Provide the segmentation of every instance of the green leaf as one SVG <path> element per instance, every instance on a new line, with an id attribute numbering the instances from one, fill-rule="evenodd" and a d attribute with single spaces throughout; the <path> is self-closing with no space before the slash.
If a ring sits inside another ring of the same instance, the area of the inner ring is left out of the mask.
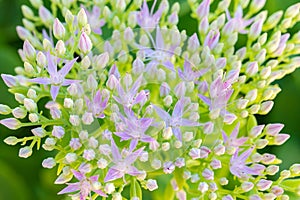
<path id="1" fill-rule="evenodd" d="M 257 126 L 257 121 L 255 116 L 253 115 L 249 115 L 248 121 L 247 124 L 247 130 L 249 133 L 251 129 L 255 126 Z"/>
<path id="2" fill-rule="evenodd" d="M 140 186 L 140 185 L 136 179 L 137 178 L 132 178 L 132 180 L 130 190 L 130 198 L 134 197 L 138 197 L 141 200 L 142 200 L 142 190 Z"/>
<path id="3" fill-rule="evenodd" d="M 171 183 L 170 182 L 168 183 L 163 196 L 164 198 L 161 199 L 168 200 L 173 200 L 175 195 L 174 190 L 172 187 Z"/>
<path id="4" fill-rule="evenodd" d="M 282 183 L 280 184 L 284 189 L 289 191 L 291 192 L 295 192 L 300 189 L 300 178 L 296 178 L 298 179 L 289 179 L 282 181 Z"/>
<path id="5" fill-rule="evenodd" d="M 177 184 L 179 188 L 180 191 L 183 187 L 185 183 L 185 178 L 184 180 L 183 175 L 184 171 L 183 168 L 176 168 L 175 171 L 174 176 Z"/>

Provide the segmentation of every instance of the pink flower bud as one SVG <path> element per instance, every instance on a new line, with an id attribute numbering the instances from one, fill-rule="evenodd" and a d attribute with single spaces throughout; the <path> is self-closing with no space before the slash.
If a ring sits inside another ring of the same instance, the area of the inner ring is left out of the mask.
<path id="1" fill-rule="evenodd" d="M 43 6 L 42 5 L 39 9 L 39 15 L 42 21 L 45 25 L 49 25 L 52 24 L 53 17 L 51 13 L 48 9 Z"/>
<path id="2" fill-rule="evenodd" d="M 9 106 L 2 104 L 0 104 L 0 114 L 3 115 L 7 115 L 11 113 L 11 108 Z"/>
<path id="3" fill-rule="evenodd" d="M 165 174 L 171 174 L 175 169 L 175 165 L 170 161 L 166 162 L 164 164 L 164 169 L 163 170 Z"/>
<path id="4" fill-rule="evenodd" d="M 264 191 L 270 188 L 273 182 L 269 180 L 262 179 L 258 181 L 256 185 L 257 189 L 261 191 Z"/>
<path id="5" fill-rule="evenodd" d="M 184 165 L 185 167 L 185 159 L 183 158 L 177 158 L 175 162 L 175 166 L 177 166 L 179 168 L 183 167 Z"/>
<path id="6" fill-rule="evenodd" d="M 206 35 L 207 32 L 209 27 L 208 17 L 206 16 L 200 21 L 199 25 L 199 29 L 198 27 L 199 32 L 203 35 Z"/>
<path id="7" fill-rule="evenodd" d="M 285 124 L 275 123 L 273 124 L 268 124 L 265 129 L 267 135 L 275 136 L 276 135 L 283 129 L 284 125 Z"/>
<path id="8" fill-rule="evenodd" d="M 279 166 L 273 165 L 271 165 L 266 168 L 266 172 L 268 175 L 272 175 L 271 176 L 276 174 L 279 170 Z"/>
<path id="9" fill-rule="evenodd" d="M 277 196 L 279 196 L 283 194 L 284 192 L 284 191 L 281 187 L 277 186 L 273 186 L 275 187 L 272 187 L 271 192 Z"/>
<path id="10" fill-rule="evenodd" d="M 259 109 L 259 114 L 266 114 L 270 112 L 274 104 L 274 102 L 272 101 L 266 101 L 262 103 L 261 106 L 260 111 Z"/>
<path id="11" fill-rule="evenodd" d="M 49 169 L 53 168 L 56 164 L 55 159 L 51 157 L 48 158 L 43 160 L 42 165 L 44 168 L 48 168 Z"/>
<path id="12" fill-rule="evenodd" d="M 200 182 L 198 186 L 198 190 L 203 194 L 207 191 L 208 191 L 208 184 L 205 182 Z"/>
<path id="13" fill-rule="evenodd" d="M 253 76 L 257 74 L 255 73 L 257 73 L 259 69 L 258 67 L 258 63 L 256 62 L 252 62 L 248 63 L 248 64 L 246 68 L 246 74 L 250 76 Z"/>
<path id="14" fill-rule="evenodd" d="M 258 38 L 261 33 L 262 29 L 263 21 L 263 19 L 259 19 L 259 20 L 253 23 L 250 28 L 249 35 L 249 39 L 254 40 Z"/>
<path id="15" fill-rule="evenodd" d="M 213 159 L 210 164 L 210 165 L 212 168 L 213 169 L 218 169 L 222 168 L 222 165 L 220 160 L 214 159 Z"/>
<path id="16" fill-rule="evenodd" d="M 274 144 L 277 145 L 281 145 L 287 141 L 290 137 L 290 135 L 288 134 L 278 134 L 274 136 Z"/>
<path id="17" fill-rule="evenodd" d="M 201 19 L 204 17 L 208 17 L 210 6 L 210 0 L 203 0 L 201 4 L 198 7 L 196 11 L 198 18 Z"/>
<path id="18" fill-rule="evenodd" d="M 52 135 L 57 138 L 60 139 L 64 136 L 65 132 L 64 128 L 60 126 L 53 126 Z"/>
<path id="19" fill-rule="evenodd" d="M 241 187 L 244 192 L 248 192 L 248 191 L 252 190 L 252 189 L 254 186 L 255 185 L 251 182 L 243 182 L 241 185 Z"/>
<path id="20" fill-rule="evenodd" d="M 174 90 L 174 92 L 177 98 L 179 99 L 183 97 L 184 97 L 184 96 L 186 92 L 186 87 L 184 82 L 181 82 L 177 85 L 176 86 Z"/>
<path id="21" fill-rule="evenodd" d="M 69 144 L 72 149 L 75 150 L 79 149 L 82 145 L 80 142 L 80 139 L 78 138 L 72 138 Z"/>
<path id="22" fill-rule="evenodd" d="M 94 150 L 92 149 L 87 149 L 85 150 L 84 150 L 83 154 L 83 158 L 87 160 L 88 161 L 90 161 L 94 159 L 96 155 Z"/>
<path id="23" fill-rule="evenodd" d="M 23 51 L 26 58 L 26 59 L 30 60 L 34 60 L 36 56 L 36 51 L 34 47 L 32 46 L 28 40 L 25 40 L 24 44 L 23 45 Z"/>
<path id="24" fill-rule="evenodd" d="M 148 179 L 146 183 L 146 186 L 149 191 L 153 191 L 159 188 L 158 187 L 156 180 L 152 179 Z"/>
<path id="25" fill-rule="evenodd" d="M 213 132 L 214 128 L 214 123 L 212 122 L 208 122 L 204 124 L 203 128 L 204 134 L 211 134 Z"/>
<path id="26" fill-rule="evenodd" d="M 28 146 L 24 146 L 26 147 L 20 148 L 19 153 L 19 157 L 23 158 L 27 158 L 31 156 L 32 154 L 32 148 Z"/>
<path id="27" fill-rule="evenodd" d="M 261 134 L 264 127 L 264 125 L 257 125 L 259 126 L 254 126 L 250 131 L 249 136 L 255 138 L 259 136 Z"/>
<path id="28" fill-rule="evenodd" d="M 207 46 L 211 49 L 214 49 L 218 43 L 219 42 L 220 34 L 218 30 L 211 30 L 206 37 L 203 45 L 206 46 Z"/>
<path id="29" fill-rule="evenodd" d="M 78 47 L 82 53 L 83 52 L 85 54 L 86 54 L 91 51 L 92 47 L 92 43 L 88 35 L 84 32 L 83 31 L 80 37 Z"/>
<path id="30" fill-rule="evenodd" d="M 12 130 L 15 130 L 21 127 L 21 122 L 14 118 L 6 118 L 8 119 L 4 119 L 0 120 L 0 124 L 1 124 Z"/>
<path id="31" fill-rule="evenodd" d="M 39 128 L 35 128 L 30 131 L 34 134 L 32 135 L 34 135 L 38 137 L 42 137 L 41 138 L 46 136 L 46 132 L 45 129 L 41 128 L 43 127 L 37 127 Z"/>
<path id="32" fill-rule="evenodd" d="M 63 25 L 59 20 L 60 19 L 56 18 L 53 25 L 53 32 L 54 36 L 58 39 L 63 39 L 65 35 L 65 29 Z"/>
<path id="33" fill-rule="evenodd" d="M 29 30 L 28 30 L 21 26 L 17 26 L 16 29 L 18 35 L 20 39 L 24 40 L 28 39 L 32 36 Z"/>
<path id="34" fill-rule="evenodd" d="M 193 52 L 198 49 L 200 45 L 199 40 L 197 36 L 197 34 L 193 34 L 189 39 L 188 41 L 188 45 L 187 49 Z"/>
<path id="35" fill-rule="evenodd" d="M 214 180 L 214 172 L 211 170 L 207 168 L 205 168 L 202 173 L 202 176 L 207 180 Z"/>
<path id="36" fill-rule="evenodd" d="M 196 159 L 200 158 L 200 149 L 192 148 L 189 153 L 189 156 L 193 159 L 195 160 Z"/>
<path id="37" fill-rule="evenodd" d="M 261 161 L 263 164 L 270 164 L 275 161 L 276 157 L 277 156 L 268 153 L 264 153 Z"/>

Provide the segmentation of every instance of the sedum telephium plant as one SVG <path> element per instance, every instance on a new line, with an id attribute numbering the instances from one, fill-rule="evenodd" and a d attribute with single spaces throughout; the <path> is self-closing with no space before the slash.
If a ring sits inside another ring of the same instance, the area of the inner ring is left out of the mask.
<path id="1" fill-rule="evenodd" d="M 281 90 L 274 82 L 300 67 L 300 31 L 292 36 L 286 31 L 300 20 L 300 3 L 289 7 L 286 12 L 280 11 L 270 15 L 262 9 L 267 0 L 224 0 L 220 1 L 206 0 L 201 1 L 191 0 L 185 3 L 191 10 L 191 16 L 198 21 L 198 31 L 190 36 L 178 29 L 180 3 L 169 4 L 166 0 L 150 2 L 139 0 L 105 0 L 83 1 L 72 0 L 52 1 L 43 4 L 42 0 L 30 0 L 33 9 L 23 5 L 24 26 L 17 26 L 17 33 L 24 42 L 23 49 L 18 50 L 25 67 L 14 68 L 17 75 L 2 74 L 2 79 L 19 104 L 15 109 L 1 103 L 0 113 L 9 117 L 0 121 L 2 125 L 14 130 L 24 127 L 31 127 L 32 135 L 24 138 L 10 136 L 4 140 L 9 145 L 22 144 L 18 156 L 28 158 L 35 147 L 55 152 L 55 157 L 47 157 L 42 164 L 45 168 L 57 168 L 58 176 L 54 184 L 67 184 L 58 194 L 67 194 L 74 199 L 108 199 L 118 200 L 125 199 L 140 200 L 146 190 L 153 192 L 152 199 L 220 199 L 224 200 L 239 199 L 288 199 L 300 194 L 300 164 L 295 164 L 285 170 L 279 171 L 280 159 L 262 149 L 282 144 L 291 136 L 281 132 L 283 124 L 278 123 L 258 125 L 255 116 L 268 114 L 274 105 L 273 100 Z"/>

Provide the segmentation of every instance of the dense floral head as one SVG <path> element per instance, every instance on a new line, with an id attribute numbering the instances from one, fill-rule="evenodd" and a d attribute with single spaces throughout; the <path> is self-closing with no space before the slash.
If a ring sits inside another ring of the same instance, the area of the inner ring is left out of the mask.
<path id="1" fill-rule="evenodd" d="M 1 74 L 2 79 L 20 105 L 14 108 L 1 104 L 0 113 L 9 117 L 0 121 L 2 125 L 13 130 L 23 127 L 31 127 L 32 137 L 18 138 L 12 135 L 4 140 L 9 145 L 22 144 L 18 155 L 25 158 L 30 156 L 35 145 L 49 151 L 55 151 L 54 157 L 46 158 L 42 164 L 46 169 L 58 166 L 56 184 L 68 184 L 59 194 L 68 194 L 74 199 L 95 199 L 99 196 L 119 200 L 123 198 L 142 199 L 142 191 L 148 190 L 163 198 L 192 199 L 288 199 L 291 194 L 299 195 L 300 165 L 295 163 L 289 170 L 282 170 L 279 176 L 272 176 L 278 173 L 280 160 L 274 155 L 266 152 L 270 146 L 283 144 L 291 136 L 281 131 L 284 125 L 277 123 L 258 126 L 255 116 L 268 114 L 274 105 L 273 100 L 281 90 L 274 82 L 299 67 L 299 32 L 292 37 L 286 31 L 299 21 L 300 4 L 292 5 L 283 16 L 282 10 L 269 16 L 262 10 L 265 0 L 238 1 L 232 2 L 227 0 L 217 1 L 204 0 L 199 3 L 189 2 L 193 17 L 198 21 L 198 31 L 190 36 L 177 27 L 180 4 L 170 5 L 168 1 L 155 2 L 117 0 L 88 2 L 76 1 L 51 1 L 49 8 L 40 1 L 33 1 L 33 7 L 38 8 L 39 17 L 29 8 L 24 9 L 24 17 L 30 22 L 16 28 L 24 44 L 19 53 L 25 68 L 18 68 L 17 75 Z M 248 39 L 239 41 L 241 34 Z M 130 187 L 130 198 L 125 192 Z"/>

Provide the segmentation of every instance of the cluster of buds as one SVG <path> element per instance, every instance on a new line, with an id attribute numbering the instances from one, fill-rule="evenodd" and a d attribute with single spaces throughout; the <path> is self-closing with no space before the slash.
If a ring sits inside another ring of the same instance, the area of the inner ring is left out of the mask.
<path id="1" fill-rule="evenodd" d="M 199 22 L 198 31 L 190 36 L 177 27 L 180 6 L 178 2 L 172 5 L 166 0 L 162 0 L 158 6 L 156 0 L 150 9 L 146 0 L 79 1 L 75 0 L 50 1 L 50 8 L 46 7 L 41 0 L 30 0 L 34 11 L 27 6 L 22 6 L 24 27 L 18 25 L 17 33 L 24 42 L 23 49 L 18 50 L 25 67 L 14 68 L 17 75 L 1 74 L 2 78 L 19 104 L 15 109 L 1 103 L 0 114 L 9 116 L 0 121 L 1 125 L 13 130 L 24 127 L 32 127 L 30 136 L 23 138 L 11 136 L 4 140 L 9 145 L 21 144 L 19 156 L 25 158 L 31 156 L 34 147 L 56 152 L 56 156 L 46 158 L 41 165 L 46 168 L 57 168 L 58 176 L 54 184 L 68 184 L 59 194 L 68 194 L 74 199 L 95 199 L 99 197 L 117 200 L 128 198 L 135 200 L 142 199 L 143 191 L 148 190 L 161 199 L 220 199 L 224 200 L 243 199 L 257 200 L 289 199 L 289 195 L 300 195 L 300 164 L 293 164 L 289 170 L 279 171 L 280 159 L 270 153 L 260 153 L 262 149 L 274 145 L 281 145 L 289 139 L 289 135 L 281 132 L 283 124 L 278 123 L 258 125 L 255 116 L 268 114 L 274 105 L 273 100 L 280 91 L 279 86 L 272 83 L 300 67 L 300 32 L 291 37 L 287 30 L 300 20 L 300 3 L 290 6 L 286 12 L 279 11 L 269 16 L 263 9 L 266 0 L 219 0 L 188 1 L 193 17 Z M 239 35 L 245 35 L 246 41 L 239 41 Z M 127 187 L 130 191 L 130 196 L 124 191 Z M 217 8 L 211 13 L 211 7 Z"/>

